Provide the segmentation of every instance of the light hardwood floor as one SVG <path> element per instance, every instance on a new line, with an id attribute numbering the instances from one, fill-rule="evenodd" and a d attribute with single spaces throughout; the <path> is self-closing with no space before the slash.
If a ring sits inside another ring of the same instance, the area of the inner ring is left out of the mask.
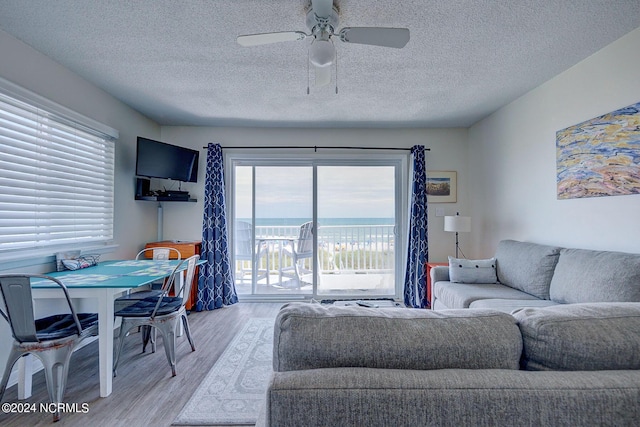
<path id="1" fill-rule="evenodd" d="M 207 312 L 192 312 L 188 318 L 196 349 L 192 353 L 185 335 L 176 340 L 177 376 L 171 378 L 171 370 L 164 353 L 162 339 L 158 336 L 157 351 L 143 354 L 140 335 L 134 332 L 126 339 L 121 362 L 118 368 L 118 376 L 113 379 L 113 392 L 108 398 L 99 397 L 98 357 L 97 341 L 73 353 L 64 400 L 67 403 L 88 403 L 88 413 L 65 413 L 55 426 L 126 426 L 130 427 L 149 426 L 169 426 L 198 386 L 202 377 L 205 376 L 246 320 L 253 317 L 275 317 L 282 303 L 240 303 L 231 306 Z M 3 427 L 52 426 L 52 416 L 46 413 L 8 414 L 0 413 L 0 423 Z M 48 398 L 43 372 L 38 372 L 33 379 L 33 396 L 26 401 L 30 403 L 48 403 Z M 22 402 L 17 399 L 17 387 L 13 386 L 6 391 L 2 402 Z"/>

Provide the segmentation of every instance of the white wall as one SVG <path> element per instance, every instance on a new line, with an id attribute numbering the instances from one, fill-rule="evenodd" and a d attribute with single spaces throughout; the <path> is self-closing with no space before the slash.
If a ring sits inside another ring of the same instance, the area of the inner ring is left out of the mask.
<path id="1" fill-rule="evenodd" d="M 446 260 L 447 255 L 452 254 L 454 249 L 454 236 L 443 231 L 443 218 L 435 216 L 435 207 L 442 207 L 447 215 L 460 211 L 462 215 L 468 211 L 468 196 L 467 129 L 347 129 L 245 128 L 183 127 L 162 127 L 161 136 L 163 141 L 201 150 L 198 184 L 192 184 L 188 189 L 198 200 L 197 204 L 168 202 L 164 204 L 164 239 L 186 240 L 201 239 L 204 183 L 204 171 L 206 163 L 206 149 L 201 149 L 211 142 L 220 143 L 223 147 L 288 145 L 319 146 L 337 146 L 410 147 L 417 144 L 421 144 L 431 149 L 427 154 L 427 168 L 435 170 L 453 170 L 458 172 L 458 204 L 432 204 L 429 210 L 430 260 L 437 261 Z M 465 247 L 464 236 L 461 235 L 462 246 Z"/>
<path id="2" fill-rule="evenodd" d="M 514 239 L 570 247 L 622 251 L 640 253 L 640 195 L 557 200 L 556 191 L 556 131 L 640 101 L 640 27 L 485 119 L 469 129 L 470 197 L 474 254 L 491 257 L 499 239 Z"/>
<path id="3" fill-rule="evenodd" d="M 113 254 L 103 255 L 103 259 L 132 257 L 145 242 L 156 240 L 156 207 L 148 203 L 136 202 L 134 198 L 134 181 L 136 146 L 136 136 L 141 135 L 153 138 L 159 137 L 160 127 L 155 123 L 54 61 L 4 32 L 0 31 L 0 76 L 50 100 L 119 130 L 120 137 L 116 144 L 115 179 L 115 219 L 114 242 L 120 246 Z M 43 266 L 41 272 L 45 271 L 51 266 Z"/>

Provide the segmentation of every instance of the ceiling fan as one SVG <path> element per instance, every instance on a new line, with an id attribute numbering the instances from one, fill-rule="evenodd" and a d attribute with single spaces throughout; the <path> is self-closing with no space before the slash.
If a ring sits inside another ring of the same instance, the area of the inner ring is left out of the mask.
<path id="1" fill-rule="evenodd" d="M 336 50 L 332 40 L 336 38 L 343 42 L 397 48 L 401 48 L 406 45 L 410 37 L 409 29 L 405 28 L 373 27 L 345 27 L 335 32 L 339 22 L 338 11 L 333 5 L 333 0 L 311 0 L 311 6 L 306 17 L 306 24 L 310 31 L 309 35 L 302 31 L 290 31 L 243 35 L 237 36 L 237 43 L 246 47 L 289 41 L 297 41 L 309 38 L 313 39 L 309 48 L 309 61 L 315 70 L 316 86 L 323 86 L 329 83 L 331 79 L 331 71 L 330 66 L 336 63 Z"/>

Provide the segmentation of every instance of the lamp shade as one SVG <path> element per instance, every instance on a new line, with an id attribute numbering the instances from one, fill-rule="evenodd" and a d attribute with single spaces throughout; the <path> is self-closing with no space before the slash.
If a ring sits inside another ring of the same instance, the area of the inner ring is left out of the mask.
<path id="1" fill-rule="evenodd" d="M 444 231 L 451 232 L 471 232 L 471 218 L 467 216 L 461 216 L 458 215 L 454 216 L 444 216 Z"/>

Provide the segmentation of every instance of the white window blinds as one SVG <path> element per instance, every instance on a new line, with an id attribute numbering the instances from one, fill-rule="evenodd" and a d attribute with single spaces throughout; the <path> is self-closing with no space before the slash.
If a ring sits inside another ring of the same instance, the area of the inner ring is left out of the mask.
<path id="1" fill-rule="evenodd" d="M 61 248 L 82 248 L 96 243 L 109 241 L 113 239 L 114 171 L 114 142 L 118 132 L 103 125 L 96 125 L 89 119 L 30 93 L 26 96 L 6 89 L 6 81 L 0 87 L 0 258 L 15 258 L 16 252 L 24 256 L 45 252 L 52 254 Z"/>

